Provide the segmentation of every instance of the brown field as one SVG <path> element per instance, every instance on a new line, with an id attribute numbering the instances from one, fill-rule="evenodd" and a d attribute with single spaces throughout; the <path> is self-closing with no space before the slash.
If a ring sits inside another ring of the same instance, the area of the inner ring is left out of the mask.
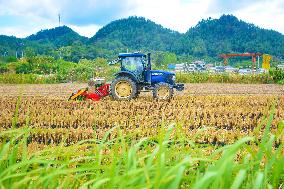
<path id="1" fill-rule="evenodd" d="M 126 102 L 113 101 L 108 97 L 98 102 L 89 101 L 79 102 L 71 102 L 66 100 L 73 90 L 74 91 L 87 86 L 84 84 L 54 84 L 50 85 L 0 85 L 1 94 L 0 101 L 0 128 L 2 131 L 15 127 L 22 127 L 26 125 L 34 128 L 29 141 L 46 144 L 57 143 L 64 139 L 68 143 L 76 142 L 83 139 L 94 138 L 101 138 L 111 128 L 115 126 L 120 127 L 123 133 L 128 134 L 135 138 L 148 137 L 155 139 L 158 133 L 165 126 L 171 124 L 175 124 L 175 131 L 182 137 L 186 137 L 200 143 L 231 143 L 244 136 L 249 135 L 255 135 L 261 137 L 262 129 L 261 123 L 263 118 L 269 116 L 271 111 L 274 111 L 274 118 L 272 123 L 271 132 L 274 132 L 278 125 L 284 118 L 284 88 L 280 85 L 212 84 L 187 84 L 185 92 L 178 92 L 170 102 L 158 102 L 154 100 L 148 95 L 143 95 L 137 99 Z M 116 136 L 115 132 L 113 132 L 111 137 Z M 15 114 L 18 103 L 18 113 Z M 21 95 L 21 99 L 16 97 Z"/>
<path id="2" fill-rule="evenodd" d="M 186 84 L 185 91 L 183 92 L 178 92 L 178 96 L 183 94 L 188 95 L 284 95 L 284 85 L 268 84 L 223 84 L 217 83 L 215 84 L 205 83 L 203 84 Z M 64 84 L 28 84 L 16 85 L 4 84 L 0 85 L 1 96 L 18 96 L 20 93 L 24 96 L 53 96 L 65 98 L 69 96 L 72 92 L 76 91 L 81 88 L 87 87 L 87 84 L 69 83 Z"/>

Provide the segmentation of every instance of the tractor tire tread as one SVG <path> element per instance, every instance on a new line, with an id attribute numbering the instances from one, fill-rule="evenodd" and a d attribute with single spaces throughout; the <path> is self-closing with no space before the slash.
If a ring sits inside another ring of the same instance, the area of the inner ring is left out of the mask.
<path id="1" fill-rule="evenodd" d="M 162 82 L 163 83 L 159 83 L 154 86 L 153 94 L 153 98 L 157 100 L 161 100 L 165 101 L 169 100 L 167 101 L 171 100 L 174 94 L 173 86 L 172 88 L 170 85 L 170 84 Z M 160 99 L 158 95 L 158 89 L 163 86 L 164 86 L 165 86 L 169 88 L 169 95 L 167 99 Z"/>
<path id="2" fill-rule="evenodd" d="M 134 82 L 131 78 L 122 76 L 121 78 L 121 76 L 116 78 L 115 78 L 112 82 L 110 86 L 110 92 L 111 96 L 114 100 L 125 101 L 130 100 L 136 98 L 138 93 L 137 92 L 137 86 L 136 82 Z M 130 96 L 126 98 L 120 98 L 120 97 L 116 95 L 115 91 L 115 87 L 116 83 L 117 83 L 122 80 L 126 80 L 130 82 L 128 83 L 130 83 L 132 88 L 132 92 Z"/>

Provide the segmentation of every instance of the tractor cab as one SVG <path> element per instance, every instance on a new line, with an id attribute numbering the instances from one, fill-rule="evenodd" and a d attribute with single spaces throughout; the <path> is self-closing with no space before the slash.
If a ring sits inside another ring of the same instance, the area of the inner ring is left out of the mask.
<path id="1" fill-rule="evenodd" d="M 110 92 L 113 98 L 117 100 L 128 100 L 137 97 L 140 92 L 145 91 L 153 91 L 154 98 L 158 99 L 162 99 L 166 100 L 172 98 L 173 94 L 173 89 L 176 89 L 180 91 L 184 89 L 184 84 L 175 84 L 175 73 L 159 70 L 151 70 L 151 61 L 150 52 L 146 55 L 142 53 L 120 53 L 117 60 L 111 62 L 110 64 L 113 64 L 119 62 L 121 68 L 119 72 L 115 74 L 115 78 L 111 84 L 110 88 Z"/>
<path id="2" fill-rule="evenodd" d="M 121 65 L 121 72 L 127 73 L 133 75 L 133 79 L 134 77 L 137 81 L 138 82 L 144 82 L 145 72 L 147 69 L 146 55 L 141 53 L 120 53 L 118 57 L 119 57 Z"/>

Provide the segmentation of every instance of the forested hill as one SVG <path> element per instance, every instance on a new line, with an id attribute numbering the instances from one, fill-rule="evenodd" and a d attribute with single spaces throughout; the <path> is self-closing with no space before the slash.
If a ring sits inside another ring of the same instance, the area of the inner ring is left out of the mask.
<path id="1" fill-rule="evenodd" d="M 7 55 L 15 55 L 15 51 L 19 49 L 25 51 L 27 48 L 37 54 L 42 54 L 56 56 L 60 53 L 67 60 L 77 61 L 81 58 L 87 58 L 92 59 L 96 57 L 114 57 L 118 52 L 133 51 L 144 51 L 148 52 L 161 51 L 174 53 L 178 56 L 186 57 L 191 56 L 198 58 L 211 56 L 210 57 L 216 58 L 218 54 L 223 53 L 237 52 L 241 53 L 246 52 L 257 52 L 268 53 L 274 56 L 284 59 L 284 37 L 281 33 L 271 30 L 262 29 L 252 24 L 249 24 L 231 15 L 224 15 L 217 19 L 208 19 L 200 21 L 196 26 L 191 28 L 184 34 L 168 29 L 151 21 L 141 17 L 131 17 L 114 21 L 100 29 L 93 37 L 89 38 L 83 37 L 67 26 L 58 27 L 51 29 L 43 30 L 24 39 L 0 35 L 0 56 Z"/>
<path id="2" fill-rule="evenodd" d="M 73 43 L 78 41 L 83 43 L 87 42 L 87 40 L 88 38 L 81 36 L 70 28 L 66 26 L 61 26 L 63 27 L 57 27 L 52 29 L 42 30 L 38 32 L 37 33 L 27 37 L 26 39 L 27 39 L 31 41 L 36 41 L 40 43 L 50 43 L 56 47 L 60 47 L 65 46 L 72 45 Z"/>
<path id="3" fill-rule="evenodd" d="M 142 17 L 128 17 L 130 18 L 117 20 L 112 22 L 101 29 L 90 39 L 90 43 L 95 43 L 98 41 L 102 41 L 106 40 L 113 41 L 111 40 L 118 41 L 125 46 L 132 49 L 143 50 L 149 50 L 170 51 L 174 51 L 174 44 L 179 42 L 180 37 L 181 38 L 182 34 L 172 30 L 164 28 L 164 27 Z"/>
<path id="4" fill-rule="evenodd" d="M 262 29 L 252 24 L 249 24 L 243 21 L 239 20 L 234 16 L 230 15 L 224 15 L 217 19 L 211 19 L 203 20 L 194 27 L 188 30 L 185 35 L 184 43 L 189 44 L 188 48 L 180 49 L 181 52 L 188 52 L 197 56 L 204 56 L 202 55 L 215 56 L 220 53 L 239 52 L 260 52 L 272 54 L 272 55 L 284 58 L 284 37 L 281 33 L 271 30 Z"/>

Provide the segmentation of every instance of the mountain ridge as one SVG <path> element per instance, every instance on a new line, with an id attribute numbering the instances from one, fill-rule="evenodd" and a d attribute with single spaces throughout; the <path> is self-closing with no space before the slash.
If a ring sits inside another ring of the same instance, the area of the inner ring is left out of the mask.
<path id="1" fill-rule="evenodd" d="M 232 15 L 223 15 L 218 19 L 202 19 L 196 26 L 189 28 L 187 32 L 182 33 L 163 27 L 163 26 L 143 17 L 133 16 L 113 21 L 101 28 L 93 37 L 89 38 L 82 36 L 67 26 L 61 26 L 50 29 L 42 30 L 25 38 L 19 38 L 0 35 L 0 55 L 6 51 L 10 54 L 17 49 L 31 48 L 38 54 L 54 55 L 58 54 L 58 49 L 66 50 L 66 57 L 69 56 L 68 60 L 73 60 L 72 56 L 76 56 L 75 60 L 82 58 L 92 58 L 100 56 L 105 57 L 110 57 L 119 52 L 128 50 L 132 51 L 162 51 L 174 53 L 180 56 L 186 56 L 203 57 L 207 56 L 214 57 L 221 53 L 226 53 L 237 52 L 241 53 L 246 52 L 259 52 L 268 53 L 284 59 L 284 35 L 277 31 L 264 29 L 249 23 L 243 21 Z M 11 45 L 6 42 L 11 40 Z"/>

